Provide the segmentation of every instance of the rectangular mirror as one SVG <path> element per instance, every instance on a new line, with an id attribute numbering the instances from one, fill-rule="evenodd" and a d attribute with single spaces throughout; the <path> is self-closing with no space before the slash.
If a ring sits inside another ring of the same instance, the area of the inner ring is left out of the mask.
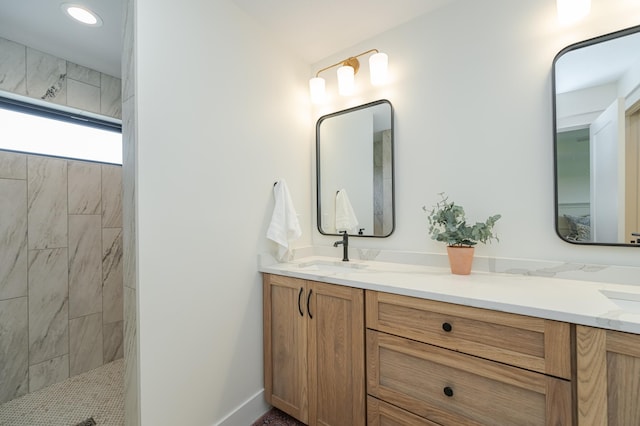
<path id="1" fill-rule="evenodd" d="M 640 26 L 638 26 L 571 45 L 559 52 L 552 65 L 555 174 L 555 205 L 556 233 L 565 241 L 581 244 L 640 246 Z"/>
<path id="2" fill-rule="evenodd" d="M 337 235 L 345 231 L 352 236 L 385 237 L 391 235 L 395 226 L 394 201 L 394 171 L 393 148 L 394 143 L 393 110 L 391 103 L 387 100 L 381 100 L 323 116 L 317 121 L 316 132 L 317 225 L 320 233 L 327 235 Z"/>

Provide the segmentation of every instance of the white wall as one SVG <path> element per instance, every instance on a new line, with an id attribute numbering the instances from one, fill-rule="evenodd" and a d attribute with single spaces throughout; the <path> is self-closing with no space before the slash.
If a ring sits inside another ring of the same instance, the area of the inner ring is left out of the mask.
<path id="1" fill-rule="evenodd" d="M 139 278 L 140 407 L 142 425 L 214 425 L 262 389 L 262 303 L 261 278 L 257 270 L 257 253 L 272 249 L 264 236 L 273 208 L 273 182 L 280 177 L 287 179 L 304 233 L 300 245 L 310 244 L 311 198 L 310 161 L 311 157 L 309 137 L 313 124 L 310 120 L 306 82 L 309 66 L 290 56 L 233 4 L 226 0 L 195 0 L 175 1 L 137 0 L 136 21 L 136 103 L 138 131 L 137 174 Z"/>
<path id="2" fill-rule="evenodd" d="M 555 18 L 555 1 L 525 0 L 461 0 L 348 49 L 313 65 L 312 72 L 353 54 L 375 47 L 389 55 L 391 83 L 382 89 L 370 89 L 365 65 L 357 76 L 360 91 L 347 101 L 333 97 L 328 104 L 314 109 L 314 119 L 326 113 L 382 98 L 390 99 L 395 109 L 396 189 L 396 231 L 387 239 L 352 239 L 351 247 L 442 253 L 445 247 L 428 237 L 423 205 L 431 206 L 438 200 L 437 193 L 444 191 L 454 200 L 464 205 L 471 220 L 483 220 L 495 212 L 503 215 L 497 226 L 500 242 L 478 247 L 476 253 L 481 256 L 640 266 L 639 251 L 629 248 L 576 246 L 560 241 L 554 230 L 554 206 L 551 69 L 554 56 L 568 44 L 638 24 L 640 16 L 640 4 L 630 0 L 593 0 L 592 13 L 587 19 L 570 27 L 560 27 Z M 313 242 L 319 245 L 328 245 L 335 239 L 314 233 Z M 327 71 L 327 91 L 335 90 L 335 83 Z"/>

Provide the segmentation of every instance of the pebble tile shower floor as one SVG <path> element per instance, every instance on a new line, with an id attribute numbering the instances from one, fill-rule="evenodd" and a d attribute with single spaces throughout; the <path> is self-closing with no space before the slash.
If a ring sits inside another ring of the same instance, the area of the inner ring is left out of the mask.
<path id="1" fill-rule="evenodd" d="M 0 426 L 72 426 L 80 424 L 95 424 L 99 426 L 124 426 L 124 406 L 123 389 L 124 361 L 120 359 L 98 368 L 0 405 Z M 94 418 L 95 423 L 81 423 Z"/>
<path id="2" fill-rule="evenodd" d="M 90 371 L 0 405 L 0 426 L 124 426 L 124 392 L 123 385 L 124 363 L 121 359 Z M 274 407 L 251 425 L 254 426 L 305 426 Z"/>

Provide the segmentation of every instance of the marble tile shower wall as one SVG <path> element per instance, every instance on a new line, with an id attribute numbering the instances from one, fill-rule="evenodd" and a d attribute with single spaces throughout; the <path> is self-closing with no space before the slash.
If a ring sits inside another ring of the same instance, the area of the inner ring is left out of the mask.
<path id="1" fill-rule="evenodd" d="M 0 403 L 7 401 L 123 357 L 122 174 L 119 166 L 0 151 Z"/>
<path id="2" fill-rule="evenodd" d="M 121 90 L 121 80 L 117 78 L 67 61 L 0 37 L 0 90 L 26 96 L 99 114 L 120 119 L 122 111 Z"/>
<path id="3" fill-rule="evenodd" d="M 137 208 L 135 183 L 136 179 L 137 148 L 136 129 L 137 123 L 135 109 L 135 77 L 134 73 L 135 57 L 134 35 L 135 31 L 135 8 L 134 0 L 123 0 L 123 23 L 122 88 L 123 160 L 123 243 L 124 247 L 123 268 L 124 302 L 124 362 L 125 366 L 124 385 L 125 425 L 130 426 L 137 426 L 141 424 L 139 400 L 139 370 L 138 366 L 139 350 L 138 344 L 137 275 L 137 233 L 136 212 Z"/>

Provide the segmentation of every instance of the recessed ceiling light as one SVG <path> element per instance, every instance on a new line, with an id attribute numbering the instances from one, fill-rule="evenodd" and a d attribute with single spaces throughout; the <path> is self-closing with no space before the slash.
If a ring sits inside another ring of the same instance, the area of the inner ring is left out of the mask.
<path id="1" fill-rule="evenodd" d="M 94 12 L 90 10 L 86 7 L 78 4 L 63 3 L 61 6 L 62 10 L 70 17 L 77 21 L 86 25 L 91 26 L 97 27 L 102 25 L 102 19 Z"/>

